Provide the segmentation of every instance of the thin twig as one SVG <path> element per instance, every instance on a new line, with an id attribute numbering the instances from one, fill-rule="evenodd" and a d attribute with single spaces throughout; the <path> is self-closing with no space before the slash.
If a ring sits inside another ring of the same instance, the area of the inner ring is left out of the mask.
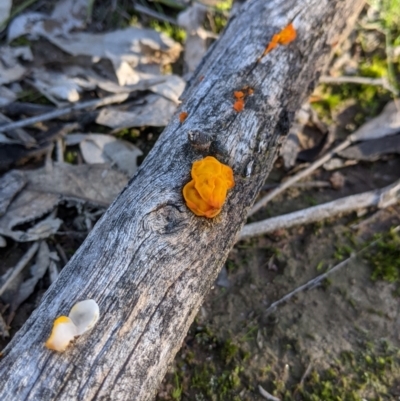
<path id="1" fill-rule="evenodd" d="M 62 138 L 58 138 L 56 141 L 56 158 L 57 162 L 62 163 L 64 162 L 64 149 L 63 142 Z"/>
<path id="2" fill-rule="evenodd" d="M 400 179 L 386 187 L 342 198 L 326 203 L 283 215 L 271 218 L 258 222 L 248 224 L 244 226 L 239 236 L 239 240 L 245 239 L 259 235 L 270 233 L 280 229 L 286 229 L 295 226 L 313 223 L 342 214 L 374 206 L 382 209 L 390 206 L 396 203 L 400 200 Z"/>
<path id="3" fill-rule="evenodd" d="M 301 378 L 299 385 L 302 386 L 303 386 L 305 380 L 309 374 L 312 368 L 312 360 L 308 365 L 304 373 Z"/>
<path id="4" fill-rule="evenodd" d="M 321 181 L 318 180 L 314 181 L 308 181 L 296 183 L 291 186 L 294 188 L 306 189 L 311 188 L 323 188 L 332 187 L 332 184 L 327 181 Z M 268 190 L 276 188 L 281 184 L 267 184 L 262 187 L 262 190 Z"/>
<path id="5" fill-rule="evenodd" d="M 81 110 L 85 109 L 96 108 L 107 105 L 124 102 L 129 97 L 130 93 L 123 93 L 121 94 L 117 94 L 105 97 L 101 99 L 97 99 L 84 102 L 56 110 L 36 116 L 24 119 L 20 121 L 0 125 L 0 132 L 5 132 L 19 128 L 25 127 L 31 125 L 41 122 L 50 120 Z"/>
<path id="6" fill-rule="evenodd" d="M 15 267 L 10 275 L 2 285 L 1 284 L 0 291 L 0 297 L 4 292 L 8 286 L 15 278 L 25 267 L 29 262 L 35 254 L 37 251 L 39 246 L 39 242 L 35 242 L 28 250 L 23 256 Z"/>
<path id="7" fill-rule="evenodd" d="M 54 283 L 58 277 L 59 274 L 56 263 L 54 261 L 50 261 L 49 268 L 50 283 Z"/>
<path id="8" fill-rule="evenodd" d="M 391 92 L 397 95 L 397 91 L 390 83 L 386 78 L 374 78 L 354 76 L 345 76 L 335 77 L 327 76 L 323 76 L 319 79 L 320 83 L 335 84 L 351 83 L 358 84 L 370 85 L 375 86 L 381 86 Z"/>
<path id="9" fill-rule="evenodd" d="M 64 265 L 64 266 L 68 263 L 68 259 L 64 250 L 61 245 L 57 242 L 55 244 L 56 250 L 57 250 Z"/>
<path id="10" fill-rule="evenodd" d="M 359 251 L 353 254 L 348 258 L 338 264 L 334 266 L 324 273 L 318 276 L 297 288 L 278 300 L 274 302 L 269 306 L 265 312 L 267 315 L 275 311 L 278 306 L 294 297 L 293 296 L 303 291 L 317 287 L 319 284 L 329 276 L 339 270 L 366 250 L 377 243 L 380 239 L 377 239 L 366 246 Z M 393 231 L 398 232 L 400 228 L 398 225 Z"/>
<path id="11" fill-rule="evenodd" d="M 268 392 L 260 385 L 258 385 L 259 392 L 261 396 L 270 401 L 281 401 L 280 399 L 274 396 Z"/>
<path id="12" fill-rule="evenodd" d="M 254 214 L 268 203 L 268 202 L 298 181 L 307 176 L 333 157 L 333 155 L 343 150 L 352 144 L 352 140 L 348 138 L 326 154 L 321 158 L 312 164 L 306 169 L 301 171 L 290 178 L 268 194 L 255 204 L 247 216 L 251 216 Z"/>
<path id="13" fill-rule="evenodd" d="M 1 313 L 0 314 L 0 336 L 4 338 L 6 338 L 10 336 L 8 329 L 10 329 L 9 328 L 6 322 L 5 322 L 3 317 Z"/>
<path id="14" fill-rule="evenodd" d="M 146 7 L 139 4 L 134 3 L 133 7 L 135 11 L 147 15 L 151 17 L 174 25 L 178 25 L 176 20 L 151 9 Z"/>

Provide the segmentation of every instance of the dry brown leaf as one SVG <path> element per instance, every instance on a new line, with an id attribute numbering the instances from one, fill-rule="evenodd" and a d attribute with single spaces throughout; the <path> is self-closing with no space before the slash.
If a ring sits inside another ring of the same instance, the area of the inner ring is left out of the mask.
<path id="1" fill-rule="evenodd" d="M 52 212 L 60 202 L 65 201 L 86 202 L 95 206 L 106 207 L 111 203 L 127 183 L 128 179 L 124 174 L 114 170 L 108 164 L 98 165 L 72 165 L 61 163 L 56 163 L 50 168 L 42 168 L 35 170 L 28 170 L 23 172 L 28 184 L 15 198 L 8 208 L 5 214 L 0 219 L 0 234 L 18 241 L 23 242 L 46 238 L 57 231 L 62 221 L 51 215 L 25 231 L 14 229 L 20 225 L 30 223 L 42 218 Z"/>

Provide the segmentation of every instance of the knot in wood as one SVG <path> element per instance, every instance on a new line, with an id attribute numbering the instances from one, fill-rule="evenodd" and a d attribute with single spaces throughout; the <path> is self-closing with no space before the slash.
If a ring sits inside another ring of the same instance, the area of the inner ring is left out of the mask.
<path id="1" fill-rule="evenodd" d="M 180 211 L 178 206 L 169 204 L 160 205 L 160 206 L 146 216 L 145 228 L 158 234 L 163 235 L 174 234 L 182 230 L 187 224 L 183 216 L 185 214 Z"/>
<path id="2" fill-rule="evenodd" d="M 189 131 L 188 133 L 188 137 L 189 141 L 193 148 L 200 151 L 208 151 L 214 139 L 214 135 L 209 133 L 199 132 L 201 131 Z"/>

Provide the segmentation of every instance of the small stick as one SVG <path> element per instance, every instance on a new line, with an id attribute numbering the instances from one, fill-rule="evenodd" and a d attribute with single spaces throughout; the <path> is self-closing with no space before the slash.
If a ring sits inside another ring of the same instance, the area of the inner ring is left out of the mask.
<path id="1" fill-rule="evenodd" d="M 8 329 L 9 329 L 8 325 L 7 324 L 4 320 L 4 319 L 0 312 L 0 336 L 3 336 L 1 337 L 6 338 L 10 336 Z"/>
<path id="2" fill-rule="evenodd" d="M 259 392 L 261 396 L 270 401 L 281 401 L 280 399 L 274 396 L 268 392 L 260 385 L 258 385 Z"/>
<path id="3" fill-rule="evenodd" d="M 64 250 L 61 245 L 57 242 L 55 243 L 56 251 L 57 249 L 59 256 L 60 254 L 61 259 L 64 264 L 64 266 L 68 263 L 68 259 Z"/>
<path id="4" fill-rule="evenodd" d="M 174 25 L 178 25 L 176 20 L 146 7 L 139 4 L 134 3 L 133 7 L 135 11 L 147 15 L 151 17 Z"/>
<path id="5" fill-rule="evenodd" d="M 39 242 L 35 242 L 28 250 L 23 256 L 15 267 L 10 275 L 5 282 L 1 285 L 0 290 L 0 297 L 4 292 L 8 286 L 15 278 L 25 267 L 29 262 L 35 254 L 37 251 L 39 246 Z"/>
<path id="6" fill-rule="evenodd" d="M 64 162 L 64 149 L 63 142 L 61 138 L 58 138 L 56 141 L 56 156 L 57 162 L 62 163 Z"/>
<path id="7" fill-rule="evenodd" d="M 341 143 L 321 158 L 313 163 L 307 168 L 301 171 L 290 178 L 268 194 L 255 204 L 248 214 L 248 218 L 254 214 L 268 203 L 268 202 L 281 193 L 286 189 L 303 178 L 307 176 L 333 157 L 333 155 L 343 150 L 352 144 L 352 139 L 347 139 Z"/>
<path id="8" fill-rule="evenodd" d="M 15 122 L 0 125 L 0 132 L 5 132 L 35 124 L 41 122 L 50 120 L 81 110 L 91 108 L 96 108 L 107 105 L 124 102 L 129 96 L 129 93 L 122 93 L 105 97 L 101 99 L 97 99 L 84 102 L 80 103 L 74 105 L 59 109 L 46 113 Z"/>
<path id="9" fill-rule="evenodd" d="M 337 271 L 346 265 L 352 260 L 354 259 L 357 254 L 353 254 L 348 258 L 336 265 L 326 272 L 318 276 L 297 288 L 278 300 L 274 302 L 269 306 L 265 312 L 267 315 L 274 312 L 278 306 L 293 298 L 293 296 L 301 292 L 315 287 L 318 285 L 331 274 Z M 362 249 L 362 251 L 368 248 L 368 246 Z"/>
<path id="10" fill-rule="evenodd" d="M 386 187 L 342 198 L 326 203 L 283 215 L 271 218 L 258 222 L 248 224 L 244 226 L 239 236 L 239 240 L 243 240 L 252 237 L 273 232 L 279 229 L 286 229 L 294 226 L 307 224 L 323 220 L 343 213 L 347 213 L 365 208 L 374 206 L 382 209 L 390 206 L 396 203 L 400 200 L 400 179 L 394 183 Z"/>
<path id="11" fill-rule="evenodd" d="M 315 181 L 309 181 L 301 182 L 293 184 L 293 188 L 307 189 L 308 188 L 323 188 L 332 187 L 331 183 L 330 183 L 326 181 L 317 180 Z M 262 190 L 268 190 L 276 188 L 280 185 L 278 184 L 267 184 L 262 187 Z"/>
<path id="12" fill-rule="evenodd" d="M 50 261 L 49 268 L 49 274 L 51 283 L 54 283 L 58 277 L 59 275 L 59 274 L 56 263 L 54 261 Z"/>
<path id="13" fill-rule="evenodd" d="M 299 385 L 302 386 L 303 386 L 305 380 L 309 374 L 311 370 L 312 366 L 312 362 L 310 362 L 307 367 L 304 373 L 301 378 Z"/>
<path id="14" fill-rule="evenodd" d="M 392 87 L 387 79 L 383 78 L 374 78 L 354 76 L 344 76 L 336 77 L 326 76 L 322 76 L 319 81 L 320 83 L 335 84 L 349 83 L 369 85 L 377 86 L 381 86 L 391 92 L 397 94 L 396 89 Z"/>
<path id="15" fill-rule="evenodd" d="M 338 264 L 334 266 L 324 273 L 318 276 L 297 288 L 278 300 L 274 302 L 269 306 L 265 312 L 267 315 L 275 311 L 278 306 L 292 298 L 295 295 L 305 290 L 314 288 L 319 285 L 322 281 L 332 274 L 336 272 L 353 260 L 362 253 L 369 248 L 377 243 L 380 239 L 377 239 L 366 246 L 359 251 L 353 254 L 348 258 Z M 398 225 L 393 231 L 398 232 L 400 228 Z"/>

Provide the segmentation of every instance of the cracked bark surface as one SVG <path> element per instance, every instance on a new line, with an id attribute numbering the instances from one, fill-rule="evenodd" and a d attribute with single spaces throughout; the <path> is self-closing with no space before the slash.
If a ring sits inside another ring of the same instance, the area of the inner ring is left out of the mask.
<path id="1" fill-rule="evenodd" d="M 230 21 L 220 39 L 212 46 L 183 94 L 181 106 L 136 174 L 94 228 L 44 297 L 40 305 L 4 351 L 0 364 L 0 400 L 5 401 L 32 400 L 48 401 L 53 400 L 152 400 L 206 294 L 210 288 L 245 222 L 247 214 L 272 166 L 280 146 L 289 129 L 294 113 L 314 87 L 323 68 L 340 36 L 363 5 L 363 0 L 249 0 Z M 189 211 L 182 200 L 182 187 L 189 181 L 192 161 L 211 154 L 233 168 L 236 182 L 220 215 L 213 219 L 199 218 Z M 100 305 L 100 320 L 92 330 L 79 338 L 64 353 L 58 354 L 46 349 L 44 344 L 56 316 L 68 313 L 74 303 L 91 297 Z M 256 63 L 272 36 L 293 20 L 298 38 L 287 46 L 279 46 Z M 247 85 L 254 88 L 254 94 L 247 99 L 244 111 L 237 114 L 233 109 L 233 92 Z M 195 145 L 196 139 L 207 137 L 206 151 Z M 181 125 L 178 116 L 181 111 L 189 112 L 187 118 Z"/>

